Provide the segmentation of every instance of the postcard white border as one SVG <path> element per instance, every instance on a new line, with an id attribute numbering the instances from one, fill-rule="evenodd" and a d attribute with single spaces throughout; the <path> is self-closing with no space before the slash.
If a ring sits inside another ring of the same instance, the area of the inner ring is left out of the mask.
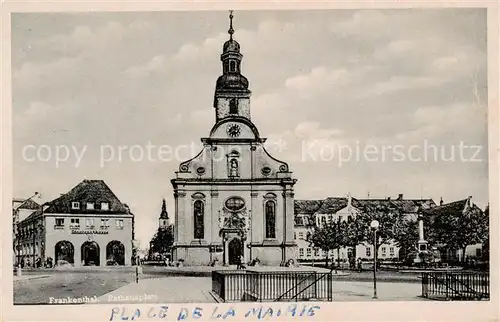
<path id="1" fill-rule="evenodd" d="M 10 12 L 125 11 L 201 10 L 288 10 L 305 9 L 416 8 L 467 7 L 488 8 L 488 112 L 490 169 L 489 170 L 490 221 L 491 247 L 491 300 L 478 302 L 439 302 L 431 301 L 409 302 L 347 302 L 317 303 L 322 307 L 313 318 L 293 318 L 323 321 L 462 321 L 470 320 L 479 321 L 498 320 L 498 291 L 499 251 L 499 231 L 498 184 L 500 180 L 498 169 L 499 163 L 499 112 L 498 96 L 499 50 L 498 18 L 499 8 L 497 1 L 396 1 L 336 1 L 308 2 L 286 1 L 262 2 L 253 1 L 237 2 L 224 1 L 214 2 L 206 1 L 134 2 L 130 1 L 98 2 L 91 1 L 81 2 L 60 1 L 56 2 L 36 2 L 4 1 L 2 9 L 2 76 L 1 143 L 1 168 L 0 177 L 2 181 L 1 200 L 3 218 L 8 224 L 3 223 L 1 233 L 2 239 L 2 320 L 7 321 L 96 321 L 109 320 L 111 309 L 116 305 L 20 306 L 12 306 L 13 294 L 12 260 L 11 217 L 12 181 L 11 69 L 10 62 Z M 207 312 L 211 312 L 213 307 L 228 308 L 230 304 L 172 304 L 166 303 L 173 312 L 183 307 L 189 308 L 202 307 Z M 153 304 L 122 305 L 130 312 L 139 307 L 146 312 Z M 256 304 L 239 303 L 232 305 L 239 311 L 245 311 Z M 289 303 L 280 304 L 281 308 Z"/>

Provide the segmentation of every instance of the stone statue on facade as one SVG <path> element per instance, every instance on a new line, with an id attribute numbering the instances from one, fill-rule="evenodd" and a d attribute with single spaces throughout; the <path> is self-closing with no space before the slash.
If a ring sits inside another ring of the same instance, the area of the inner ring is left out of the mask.
<path id="1" fill-rule="evenodd" d="M 249 231 L 250 230 L 251 220 L 251 215 L 249 212 L 248 214 L 245 218 L 245 230 Z"/>
<path id="2" fill-rule="evenodd" d="M 239 176 L 238 161 L 235 159 L 231 159 L 230 162 L 230 176 L 233 177 L 237 177 Z"/>
<path id="3" fill-rule="evenodd" d="M 225 218 L 221 212 L 219 210 L 219 217 L 218 219 L 219 223 L 219 227 L 220 229 L 224 228 L 224 226 Z"/>

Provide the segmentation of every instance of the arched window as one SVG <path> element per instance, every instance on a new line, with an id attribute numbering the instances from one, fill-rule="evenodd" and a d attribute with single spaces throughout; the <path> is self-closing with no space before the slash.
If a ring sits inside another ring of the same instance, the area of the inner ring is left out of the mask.
<path id="1" fill-rule="evenodd" d="M 194 238 L 197 239 L 203 239 L 204 237 L 204 206 L 203 201 L 199 200 L 196 200 L 193 205 L 194 211 L 193 210 L 194 218 Z"/>
<path id="2" fill-rule="evenodd" d="M 232 114 L 238 114 L 238 107 L 237 100 L 234 98 L 230 100 L 229 105 L 229 113 Z"/>
<path id="3" fill-rule="evenodd" d="M 266 238 L 272 239 L 276 238 L 276 205 L 274 201 L 268 200 L 270 201 L 266 201 L 265 206 L 265 217 L 266 225 L 265 234 Z"/>
<path id="4" fill-rule="evenodd" d="M 235 72 L 236 70 L 236 62 L 234 61 L 230 61 L 230 70 L 231 72 Z"/>

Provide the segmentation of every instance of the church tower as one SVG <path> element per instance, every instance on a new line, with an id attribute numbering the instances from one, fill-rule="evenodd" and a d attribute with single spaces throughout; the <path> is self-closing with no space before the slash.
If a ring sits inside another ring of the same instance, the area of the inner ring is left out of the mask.
<path id="1" fill-rule="evenodd" d="M 159 219 L 159 228 L 161 228 L 166 229 L 170 224 L 170 223 L 167 210 L 166 207 L 166 201 L 164 198 L 162 204 L 162 210 Z"/>
<path id="2" fill-rule="evenodd" d="M 261 137 L 256 125 L 251 121 L 249 81 L 242 74 L 242 57 L 240 45 L 234 38 L 233 17 L 232 11 L 229 17 L 229 39 L 223 44 L 220 59 L 222 63 L 222 73 L 216 82 L 213 106 L 217 116 L 208 137 L 202 138 L 203 149 L 191 159 L 181 163 L 171 182 L 174 190 L 175 216 L 173 255 L 175 260 L 183 260 L 185 265 L 233 265 L 243 258 L 245 262 L 259 260 L 262 265 L 285 265 L 288 261 L 296 259 L 296 247 L 293 230 L 294 224 L 294 179 L 287 163 L 272 157 L 265 149 L 266 138 Z"/>
<path id="3" fill-rule="evenodd" d="M 214 100 L 214 106 L 216 110 L 216 122 L 226 117 L 235 116 L 239 116 L 244 117 L 250 120 L 250 99 L 251 91 L 248 89 L 249 83 L 246 77 L 241 74 L 241 65 L 243 56 L 240 52 L 240 45 L 233 37 L 234 31 L 232 22 L 233 20 L 233 15 L 231 11 L 230 18 L 230 27 L 228 31 L 230 39 L 223 44 L 223 51 L 220 57 L 222 64 L 222 75 L 217 79 Z"/>

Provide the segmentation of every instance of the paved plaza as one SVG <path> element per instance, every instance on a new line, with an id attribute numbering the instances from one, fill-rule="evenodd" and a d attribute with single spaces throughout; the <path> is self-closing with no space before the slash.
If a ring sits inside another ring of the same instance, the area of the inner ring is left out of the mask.
<path id="1" fill-rule="evenodd" d="M 99 303 L 176 303 L 202 302 L 209 303 L 215 301 L 211 293 L 212 287 L 211 272 L 215 269 L 224 269 L 219 267 L 188 267 L 178 268 L 156 267 L 144 267 L 144 271 L 140 276 L 139 283 L 135 282 L 135 268 L 113 270 L 109 269 L 76 269 L 63 271 L 47 270 L 38 270 L 24 271 L 21 277 L 14 276 L 14 304 L 48 304 L 51 297 L 57 298 L 89 296 L 96 297 Z M 420 300 L 421 286 L 418 275 L 379 271 L 378 294 L 380 301 L 405 300 Z M 371 272 L 339 272 L 333 278 L 333 295 L 334 301 L 371 301 L 373 289 L 372 276 Z M 311 270 L 311 268 L 300 267 L 296 270 Z M 325 270 L 317 268 L 319 273 Z M 269 270 L 264 267 L 260 270 Z"/>
<path id="2" fill-rule="evenodd" d="M 212 303 L 216 302 L 214 298 L 211 294 L 212 284 L 211 278 L 205 277 L 178 277 L 154 278 L 139 280 L 139 283 L 131 283 L 105 295 L 98 298 L 98 302 L 102 304 L 107 303 L 130 303 L 131 300 L 135 302 L 141 302 L 140 296 L 150 303 L 182 303 L 199 302 Z M 377 284 L 378 298 L 379 301 L 408 301 L 423 300 L 419 296 L 421 293 L 421 285 L 414 283 L 403 283 L 381 282 Z M 339 281 L 333 281 L 333 297 L 334 301 L 371 301 L 373 294 L 373 283 L 367 282 Z"/>

